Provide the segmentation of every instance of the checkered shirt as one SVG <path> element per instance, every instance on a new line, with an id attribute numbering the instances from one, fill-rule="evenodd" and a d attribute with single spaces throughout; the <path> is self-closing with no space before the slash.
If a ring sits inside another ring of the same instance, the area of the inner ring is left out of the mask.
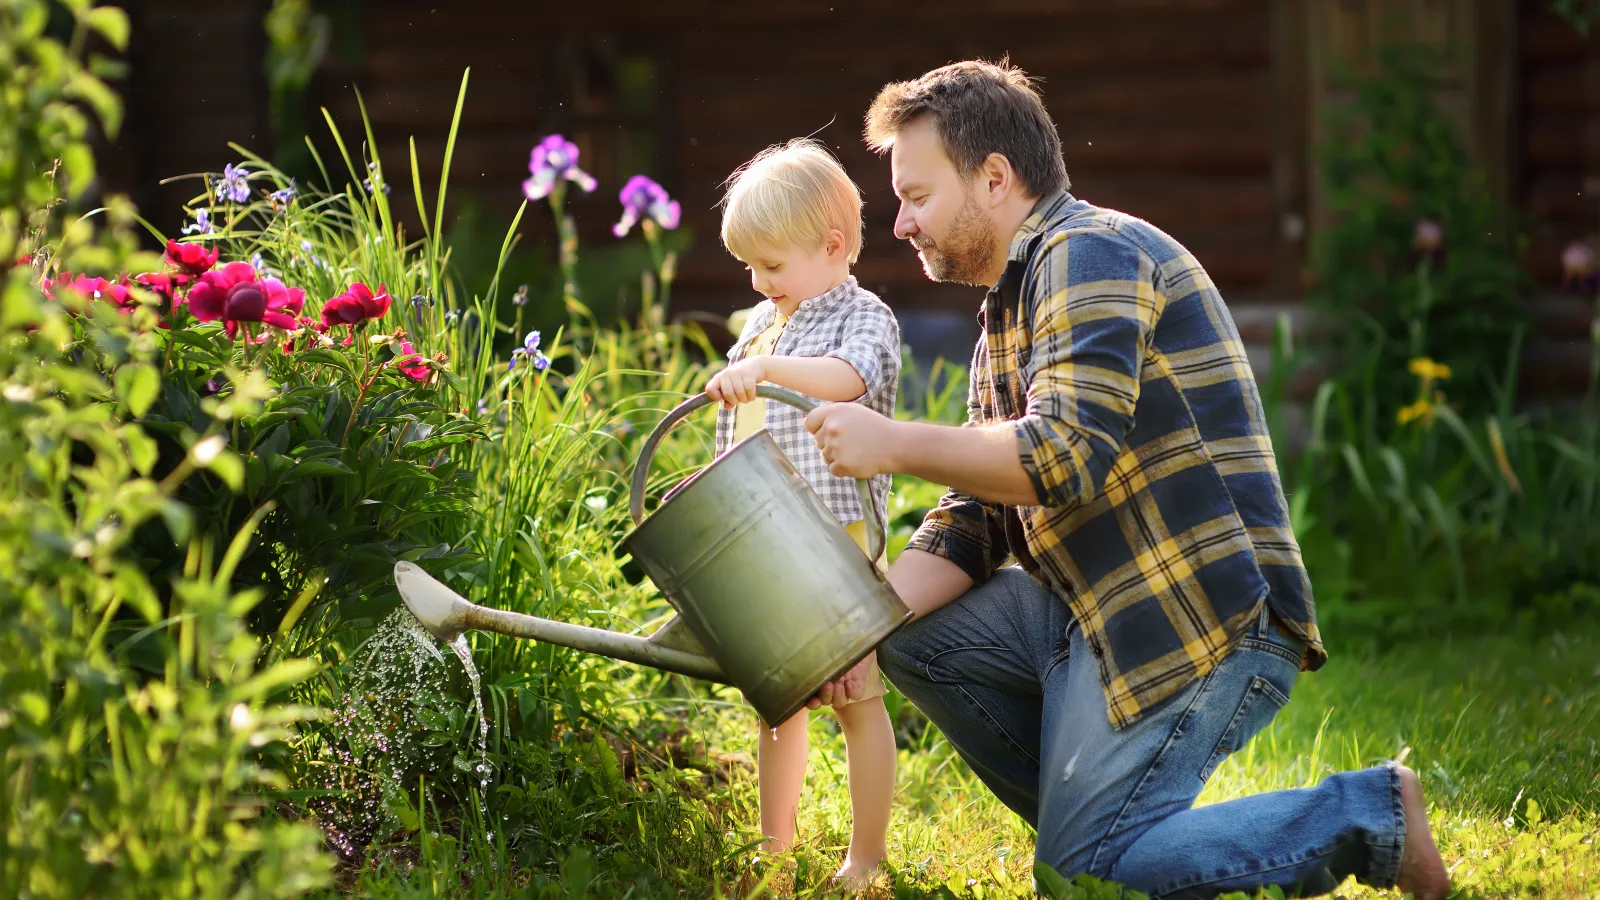
<path id="1" fill-rule="evenodd" d="M 951 491 L 927 517 L 909 546 L 948 558 L 980 583 L 1010 557 L 1067 601 L 1094 654 L 1111 724 L 1120 729 L 1211 670 L 1247 633 L 1264 603 L 1308 646 L 1302 667 L 1315 670 L 1325 661 L 1310 585 L 1290 522 L 1261 401 L 1239 334 L 1221 296 L 1197 260 L 1175 240 L 1143 220 L 1088 204 L 1062 192 L 1039 201 L 1010 244 L 1005 272 L 986 297 L 970 374 L 969 425 L 1014 422 L 1020 460 L 1041 503 L 1011 508 Z"/>
<path id="2" fill-rule="evenodd" d="M 893 417 L 901 363 L 899 326 L 889 307 L 852 277 L 821 295 L 801 302 L 779 337 L 773 355 L 840 358 L 853 366 L 868 388 L 857 401 L 886 416 Z M 802 412 L 778 401 L 767 402 L 766 428 L 794 465 L 842 524 L 865 520 L 854 480 L 833 476 L 805 426 Z M 741 360 L 751 342 L 774 321 L 776 306 L 765 300 L 750 312 L 738 341 L 728 353 L 730 363 Z M 715 446 L 718 457 L 732 447 L 736 411 L 721 408 L 716 419 Z M 891 476 L 884 474 L 870 479 L 878 521 L 886 525 Z"/>

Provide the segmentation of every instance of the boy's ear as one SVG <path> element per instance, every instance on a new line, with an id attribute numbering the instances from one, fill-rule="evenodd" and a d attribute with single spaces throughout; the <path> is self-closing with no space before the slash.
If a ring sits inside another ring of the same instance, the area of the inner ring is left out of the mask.
<path id="1" fill-rule="evenodd" d="M 829 256 L 843 253 L 845 245 L 844 236 L 840 230 L 835 228 L 831 228 L 826 232 L 824 248 Z"/>

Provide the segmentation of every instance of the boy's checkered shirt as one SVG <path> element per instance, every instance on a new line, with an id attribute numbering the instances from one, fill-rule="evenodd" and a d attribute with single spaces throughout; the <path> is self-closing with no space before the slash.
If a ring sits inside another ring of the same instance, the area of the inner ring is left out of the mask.
<path id="1" fill-rule="evenodd" d="M 799 304 L 779 337 L 773 356 L 836 357 L 852 365 L 867 386 L 866 394 L 857 401 L 886 416 L 893 417 L 901 364 L 899 326 L 890 308 L 852 276 L 835 288 Z M 779 401 L 768 401 L 765 428 L 842 525 L 864 519 L 854 480 L 833 476 L 805 426 L 802 412 Z M 773 322 L 777 309 L 771 301 L 764 301 L 750 312 L 738 341 L 727 355 L 731 363 L 742 359 L 750 343 Z M 720 407 L 716 421 L 715 452 L 719 456 L 730 449 L 733 442 L 735 411 Z M 870 482 L 879 523 L 886 524 L 891 475 L 876 475 Z"/>
<path id="2" fill-rule="evenodd" d="M 1266 604 L 1307 647 L 1304 666 L 1318 668 L 1326 658 L 1316 622 L 1312 591 L 1292 528 L 1259 393 L 1237 329 L 1216 287 L 1195 258 L 1174 239 L 1142 220 L 1083 202 L 1062 191 L 1039 201 L 1010 244 L 1005 272 L 986 298 L 970 374 L 969 425 L 1012 423 L 1021 460 L 1040 505 L 1008 507 L 952 491 L 931 511 L 908 547 L 948 558 L 980 584 L 1011 556 L 1068 603 L 1095 657 L 1112 726 L 1121 728 L 1207 673 L 1243 638 Z"/>

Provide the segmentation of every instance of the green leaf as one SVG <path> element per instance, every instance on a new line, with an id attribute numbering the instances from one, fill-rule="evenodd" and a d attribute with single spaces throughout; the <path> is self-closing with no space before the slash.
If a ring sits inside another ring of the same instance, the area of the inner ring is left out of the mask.
<path id="1" fill-rule="evenodd" d="M 142 476 L 148 476 L 159 456 L 159 451 L 157 442 L 136 425 L 130 424 L 124 426 L 120 431 L 123 442 L 127 445 L 130 460 L 135 470 Z"/>
<path id="2" fill-rule="evenodd" d="M 167 499 L 162 504 L 161 513 L 175 545 L 187 545 L 192 529 L 193 519 L 191 511 L 187 505 L 175 500 Z"/>
<path id="3" fill-rule="evenodd" d="M 83 18 L 86 24 L 101 35 L 119 51 L 126 50 L 130 31 L 128 15 L 119 8 L 108 6 L 101 6 L 88 11 Z"/>
<path id="4" fill-rule="evenodd" d="M 108 136 L 114 137 L 120 129 L 122 114 L 121 101 L 114 91 L 104 82 L 85 71 L 79 71 L 69 82 L 63 93 L 86 101 L 99 117 Z"/>
<path id="5" fill-rule="evenodd" d="M 244 476 L 244 464 L 238 455 L 230 450 L 223 448 L 209 464 L 207 468 L 220 478 L 236 493 L 240 491 L 243 486 Z"/>
<path id="6" fill-rule="evenodd" d="M 61 152 L 62 169 L 67 193 L 71 196 L 77 196 L 88 188 L 95 176 L 95 162 L 91 148 L 87 144 L 74 142 L 67 145 Z"/>
<path id="7" fill-rule="evenodd" d="M 143 617 L 148 625 L 160 620 L 162 611 L 158 598 L 145 575 L 137 566 L 130 564 L 119 564 L 116 569 L 114 582 L 117 593 Z"/>
<path id="8" fill-rule="evenodd" d="M 313 477 L 337 474 L 348 475 L 354 474 L 353 470 L 347 465 L 341 461 L 332 459 L 305 460 L 297 464 L 283 477 L 285 482 L 300 478 Z"/>
<path id="9" fill-rule="evenodd" d="M 354 360 L 346 353 L 323 349 L 316 349 L 299 354 L 299 359 L 330 365 L 343 371 L 352 378 L 356 377 L 357 372 Z"/>
<path id="10" fill-rule="evenodd" d="M 128 407 L 135 417 L 143 416 L 159 396 L 161 387 L 159 374 L 152 365 L 138 363 L 121 366 L 115 373 L 114 380 L 117 395 Z"/>
<path id="11" fill-rule="evenodd" d="M 236 687 L 232 692 L 233 700 L 240 701 L 263 698 L 278 688 L 298 684 L 315 674 L 321 666 L 317 661 L 310 659 L 291 659 L 280 662 L 257 674 L 244 683 Z"/>
<path id="12" fill-rule="evenodd" d="M 456 433 L 435 436 L 421 440 L 407 443 L 402 445 L 401 452 L 408 456 L 417 456 L 442 447 L 462 443 L 473 439 L 474 435 L 470 434 Z"/>

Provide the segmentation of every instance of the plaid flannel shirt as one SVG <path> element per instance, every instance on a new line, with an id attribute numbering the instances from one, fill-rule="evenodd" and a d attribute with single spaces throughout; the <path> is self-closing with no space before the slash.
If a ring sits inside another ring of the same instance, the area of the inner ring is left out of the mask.
<path id="1" fill-rule="evenodd" d="M 781 334 L 772 355 L 839 358 L 852 365 L 867 387 L 866 393 L 857 401 L 884 415 L 893 417 L 901 364 L 899 326 L 892 312 L 876 295 L 860 286 L 852 275 L 845 282 L 818 296 L 801 302 Z M 854 480 L 832 476 L 804 422 L 804 416 L 799 410 L 777 401 L 768 401 L 765 428 L 842 525 L 865 520 Z M 773 321 L 777 307 L 765 300 L 750 312 L 738 341 L 727 354 L 731 363 L 742 359 L 750 343 Z M 735 411 L 720 407 L 715 428 L 715 453 L 719 456 L 730 449 L 733 442 Z M 886 525 L 891 476 L 884 474 L 870 479 L 879 523 Z"/>
<path id="2" fill-rule="evenodd" d="M 1308 648 L 1302 667 L 1315 670 L 1325 661 L 1310 585 L 1291 526 L 1260 398 L 1240 337 L 1221 296 L 1196 259 L 1169 236 L 1143 220 L 1088 204 L 1062 192 L 1039 201 L 1010 244 L 1005 273 L 986 297 L 970 373 L 969 426 L 1014 421 L 1021 462 L 1041 502 L 1036 506 L 1006 507 L 952 491 L 931 511 L 909 546 L 952 560 L 980 584 L 1010 557 L 1067 601 L 1097 661 L 1111 724 L 1118 730 L 1215 667 L 1261 614 L 1263 601 Z"/>

